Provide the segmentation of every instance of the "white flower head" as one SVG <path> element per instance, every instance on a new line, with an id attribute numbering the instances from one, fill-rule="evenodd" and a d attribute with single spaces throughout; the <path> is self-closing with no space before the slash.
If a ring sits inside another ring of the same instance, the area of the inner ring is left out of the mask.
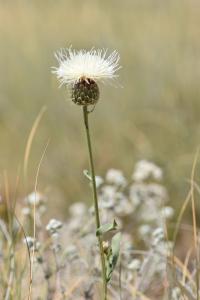
<path id="1" fill-rule="evenodd" d="M 161 211 L 161 213 L 162 217 L 166 219 L 170 219 L 173 218 L 174 214 L 174 209 L 172 207 L 168 206 L 164 207 L 163 207 Z"/>
<path id="2" fill-rule="evenodd" d="M 31 251 L 34 247 L 35 251 L 38 251 L 40 247 L 40 243 L 38 241 L 37 242 L 35 238 L 28 236 L 27 237 L 23 239 L 24 244 L 27 244 L 28 247 Z"/>
<path id="3" fill-rule="evenodd" d="M 151 162 L 146 160 L 142 160 L 138 162 L 137 162 L 132 178 L 134 181 L 139 182 L 145 181 L 145 180 L 150 178 L 151 177 L 156 180 L 162 180 L 163 176 L 163 174 L 162 169 L 158 167 L 158 166 Z"/>
<path id="4" fill-rule="evenodd" d="M 125 186 L 127 182 L 123 174 L 120 170 L 114 169 L 110 169 L 107 171 L 106 178 L 106 179 L 108 182 L 118 186 Z"/>
<path id="5" fill-rule="evenodd" d="M 107 50 L 93 48 L 89 51 L 85 50 L 75 50 L 71 48 L 66 49 L 62 49 L 55 54 L 57 61 L 58 59 L 59 66 L 53 68 L 53 73 L 55 73 L 61 84 L 61 85 L 65 84 L 71 88 L 71 96 L 72 100 L 75 104 L 84 106 L 96 104 L 99 98 L 99 88 L 96 82 L 109 80 L 113 79 L 117 76 L 116 71 L 120 69 L 119 62 L 120 57 L 117 51 L 113 51 L 111 54 L 107 55 Z"/>
<path id="6" fill-rule="evenodd" d="M 107 50 L 93 48 L 89 51 L 85 50 L 75 50 L 71 48 L 66 49 L 62 49 L 55 54 L 56 59 L 58 60 L 59 66 L 54 68 L 53 73 L 56 74 L 61 84 L 73 85 L 83 78 L 86 79 L 90 79 L 96 81 L 100 81 L 117 77 L 116 71 L 120 69 L 119 62 L 120 57 L 117 51 L 113 51 L 110 55 L 107 55 Z"/>
<path id="7" fill-rule="evenodd" d="M 141 261 L 138 259 L 133 259 L 128 265 L 128 269 L 134 271 L 139 271 L 141 266 Z"/>
<path id="8" fill-rule="evenodd" d="M 22 214 L 25 215 L 30 215 L 31 213 L 31 211 L 29 207 L 23 207 L 22 210 Z"/>
<path id="9" fill-rule="evenodd" d="M 172 294 L 172 300 L 181 300 L 182 298 L 181 293 L 182 295 L 181 289 L 179 287 L 175 287 L 174 289 L 173 287 Z"/>
<path id="10" fill-rule="evenodd" d="M 138 230 L 138 232 L 141 238 L 146 238 L 151 232 L 151 228 L 148 224 L 144 224 L 140 226 Z"/>
<path id="11" fill-rule="evenodd" d="M 96 177 L 95 175 L 96 187 L 99 188 L 104 182 L 104 181 L 102 177 L 97 175 Z"/>
<path id="12" fill-rule="evenodd" d="M 41 204 L 43 202 L 45 202 L 45 197 L 41 194 L 37 192 L 32 192 L 32 193 L 28 195 L 25 199 L 25 202 L 30 205 L 33 206 L 35 204 L 37 206 Z"/>
<path id="13" fill-rule="evenodd" d="M 58 233 L 56 232 L 61 228 L 62 228 L 63 225 L 61 221 L 55 219 L 51 219 L 47 225 L 46 228 L 47 232 L 48 230 L 50 234 Z"/>
<path id="14" fill-rule="evenodd" d="M 159 244 L 164 241 L 165 237 L 165 234 L 163 228 L 159 227 L 155 229 L 152 234 L 152 245 L 155 246 Z"/>
<path id="15" fill-rule="evenodd" d="M 84 216 L 84 213 L 85 215 L 87 209 L 85 204 L 81 202 L 77 202 L 73 204 L 72 204 L 69 208 L 70 215 L 73 217 L 80 217 Z"/>

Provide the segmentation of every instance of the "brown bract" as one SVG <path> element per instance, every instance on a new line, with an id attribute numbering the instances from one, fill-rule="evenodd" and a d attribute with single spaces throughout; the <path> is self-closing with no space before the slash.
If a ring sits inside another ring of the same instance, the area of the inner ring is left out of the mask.
<path id="1" fill-rule="evenodd" d="M 82 77 L 82 78 L 72 86 L 72 101 L 78 105 L 92 105 L 96 104 L 99 98 L 99 88 L 96 82 L 93 80 L 89 78 Z"/>

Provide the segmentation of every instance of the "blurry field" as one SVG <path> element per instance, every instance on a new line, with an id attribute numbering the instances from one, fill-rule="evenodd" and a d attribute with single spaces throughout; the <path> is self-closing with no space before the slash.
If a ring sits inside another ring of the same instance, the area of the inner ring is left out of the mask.
<path id="1" fill-rule="evenodd" d="M 32 147 L 28 172 L 29 191 L 33 190 L 38 163 L 48 139 L 50 142 L 40 172 L 38 189 L 49 194 L 51 207 L 60 209 L 64 204 L 74 201 L 86 200 L 90 192 L 81 171 L 88 167 L 88 162 L 81 110 L 70 102 L 65 88 L 58 89 L 58 82 L 51 72 L 51 66 L 57 65 L 53 53 L 61 47 L 90 48 L 94 46 L 118 50 L 121 56 L 121 69 L 117 87 L 101 86 L 101 99 L 92 116 L 92 131 L 95 141 L 96 172 L 102 176 L 109 167 L 121 168 L 128 176 L 132 173 L 134 162 L 142 158 L 150 159 L 161 165 L 165 172 L 167 186 L 174 206 L 180 206 L 189 187 L 189 179 L 195 152 L 199 144 L 200 126 L 200 4 L 194 0 L 152 1 L 154 0 L 98 1 L 60 0 L 36 1 L 0 0 L 0 174 L 6 169 L 12 186 L 21 165 L 21 173 L 26 142 L 33 123 L 43 106 L 47 108 L 38 130 Z M 3 186 L 3 176 L 1 176 L 1 186 Z"/>

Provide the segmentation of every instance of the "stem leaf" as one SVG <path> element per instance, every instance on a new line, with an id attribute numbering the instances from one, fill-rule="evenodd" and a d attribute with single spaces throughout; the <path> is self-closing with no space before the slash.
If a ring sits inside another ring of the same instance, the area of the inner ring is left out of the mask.
<path id="1" fill-rule="evenodd" d="M 83 172 L 83 173 L 85 176 L 85 177 L 91 181 L 92 181 L 92 177 L 89 172 L 89 171 L 85 169 Z"/>
<path id="2" fill-rule="evenodd" d="M 114 218 L 114 221 L 111 223 L 107 223 L 99 227 L 96 231 L 96 236 L 100 236 L 106 233 L 117 229 L 117 225 L 118 226 Z"/>
<path id="3" fill-rule="evenodd" d="M 107 282 L 109 282 L 111 278 L 113 272 L 116 266 L 118 259 L 120 250 L 121 234 L 119 231 L 117 234 L 116 233 L 112 239 L 111 246 L 111 247 L 109 252 L 106 258 L 106 278 Z"/>

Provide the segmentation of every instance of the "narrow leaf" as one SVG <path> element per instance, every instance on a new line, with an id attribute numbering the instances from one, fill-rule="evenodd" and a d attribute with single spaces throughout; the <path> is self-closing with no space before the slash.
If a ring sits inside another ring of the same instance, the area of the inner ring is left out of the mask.
<path id="1" fill-rule="evenodd" d="M 111 248 L 110 252 L 107 256 L 106 263 L 106 276 L 107 282 L 109 282 L 111 278 L 113 272 L 116 266 L 118 260 L 120 249 L 121 235 L 120 231 L 119 233 L 115 234 L 113 238 L 112 237 Z"/>
<path id="2" fill-rule="evenodd" d="M 85 169 L 83 172 L 83 173 L 86 177 L 88 179 L 91 181 L 92 181 L 92 178 L 88 170 Z"/>
<path id="3" fill-rule="evenodd" d="M 119 231 L 117 234 L 116 233 L 112 239 L 112 245 L 111 243 L 112 251 L 113 261 L 114 267 L 116 266 L 119 255 L 120 250 L 121 234 Z"/>
<path id="4" fill-rule="evenodd" d="M 117 224 L 115 220 L 114 219 L 113 223 L 107 223 L 99 227 L 96 231 L 96 236 L 99 236 L 111 231 L 116 230 L 118 225 Z"/>

